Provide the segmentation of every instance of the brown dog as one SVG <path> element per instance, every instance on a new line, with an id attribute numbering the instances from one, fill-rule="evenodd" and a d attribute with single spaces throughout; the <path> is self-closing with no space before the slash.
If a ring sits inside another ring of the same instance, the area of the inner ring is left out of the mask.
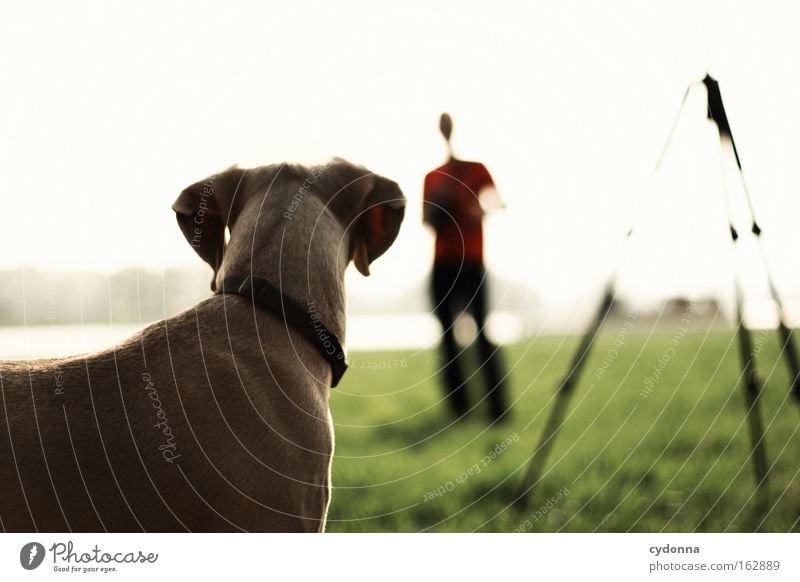
<path id="1" fill-rule="evenodd" d="M 100 352 L 71 358 L 0 362 L 0 526 L 5 531 L 323 531 L 330 497 L 330 467 L 334 442 L 328 403 L 329 389 L 343 369 L 335 340 L 345 334 L 344 271 L 351 258 L 362 273 L 393 243 L 403 218 L 404 198 L 396 183 L 340 160 L 313 168 L 279 165 L 248 170 L 232 168 L 184 190 L 173 206 L 187 241 L 214 270 L 211 290 L 223 291 L 176 316 L 151 325 L 123 343 Z M 265 282 L 278 304 L 265 308 L 246 275 Z M 290 315 L 300 308 L 308 315 L 312 334 Z"/>

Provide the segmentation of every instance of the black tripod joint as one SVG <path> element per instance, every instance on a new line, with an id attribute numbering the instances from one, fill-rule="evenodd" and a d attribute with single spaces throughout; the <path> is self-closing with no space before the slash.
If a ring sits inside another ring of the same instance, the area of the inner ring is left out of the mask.
<path id="1" fill-rule="evenodd" d="M 791 388 L 791 392 L 796 401 L 800 404 L 800 375 L 793 380 Z"/>
<path id="2" fill-rule="evenodd" d="M 573 374 L 570 373 L 563 379 L 559 387 L 558 392 L 562 394 L 568 394 L 573 391 L 574 387 Z"/>

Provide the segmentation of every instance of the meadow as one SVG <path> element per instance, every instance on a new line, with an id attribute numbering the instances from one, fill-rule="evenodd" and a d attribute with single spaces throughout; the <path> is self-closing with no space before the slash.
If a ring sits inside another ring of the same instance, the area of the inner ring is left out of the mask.
<path id="1" fill-rule="evenodd" d="M 336 429 L 336 450 L 333 469 L 334 490 L 327 531 L 386 532 L 513 532 L 683 532 L 800 531 L 800 410 L 788 391 L 789 380 L 774 331 L 754 330 L 754 349 L 764 381 L 761 403 L 770 468 L 766 498 L 756 495 L 737 344 L 733 331 L 697 321 L 685 329 L 678 321 L 655 324 L 639 321 L 632 330 L 621 320 L 609 322 L 598 338 L 545 469 L 524 510 L 512 508 L 528 460 L 552 407 L 554 392 L 579 341 L 576 336 L 531 338 L 504 348 L 504 359 L 510 372 L 511 418 L 503 425 L 489 426 L 483 402 L 482 378 L 477 372 L 468 387 L 476 405 L 470 416 L 456 422 L 445 407 L 437 377 L 438 357 L 433 350 L 351 354 L 351 369 L 333 393 L 331 407 Z"/>

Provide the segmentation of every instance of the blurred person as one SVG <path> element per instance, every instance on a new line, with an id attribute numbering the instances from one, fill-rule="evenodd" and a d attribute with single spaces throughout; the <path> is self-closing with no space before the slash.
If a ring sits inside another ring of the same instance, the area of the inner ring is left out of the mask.
<path id="1" fill-rule="evenodd" d="M 483 259 L 483 238 L 482 221 L 490 201 L 496 207 L 502 207 L 491 176 L 483 164 L 459 159 L 454 156 L 450 139 L 452 132 L 452 118 L 444 112 L 440 119 L 440 130 L 446 141 L 449 155 L 446 162 L 426 175 L 424 185 L 423 222 L 433 228 L 436 236 L 431 288 L 434 312 L 442 326 L 441 359 L 442 379 L 447 401 L 453 413 L 460 418 L 471 410 L 465 380 L 459 360 L 460 350 L 454 334 L 454 324 L 458 316 L 465 311 L 471 315 L 477 327 L 477 343 L 481 368 L 485 379 L 491 421 L 502 420 L 507 413 L 504 374 L 499 349 L 488 338 L 485 331 L 487 312 L 487 290 L 486 271 Z"/>

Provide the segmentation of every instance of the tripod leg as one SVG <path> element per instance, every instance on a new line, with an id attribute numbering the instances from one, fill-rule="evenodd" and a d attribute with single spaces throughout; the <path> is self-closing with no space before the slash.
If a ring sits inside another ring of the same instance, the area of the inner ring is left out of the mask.
<path id="1" fill-rule="evenodd" d="M 763 425 L 761 420 L 760 403 L 761 390 L 760 381 L 753 359 L 752 343 L 749 329 L 744 325 L 741 295 L 741 290 L 737 284 L 737 312 L 741 365 L 743 370 L 746 412 L 749 427 L 751 446 L 751 456 L 757 485 L 760 495 L 762 504 L 766 501 L 768 493 L 768 464 Z"/>
<path id="2" fill-rule="evenodd" d="M 759 496 L 760 507 L 765 507 L 767 502 L 768 488 L 768 465 L 764 434 L 760 410 L 761 383 L 756 369 L 752 346 L 750 331 L 745 325 L 743 315 L 744 295 L 736 277 L 734 282 L 736 301 L 736 323 L 740 350 L 740 360 L 744 381 L 746 413 L 749 429 L 751 445 L 751 455 Z M 739 238 L 738 233 L 731 222 L 730 232 L 732 242 L 735 249 Z"/>
<path id="3" fill-rule="evenodd" d="M 779 322 L 779 332 L 783 341 L 783 353 L 790 375 L 791 391 L 800 406 L 800 362 L 791 329 L 786 325 L 785 312 L 780 296 L 771 275 L 763 242 L 761 238 L 762 231 L 756 220 L 754 208 L 740 158 L 723 103 L 719 83 L 708 75 L 703 81 L 706 86 L 708 94 L 708 116 L 715 121 L 718 127 L 722 146 L 730 145 L 738 170 L 744 196 L 749 210 L 751 222 L 751 231 L 756 238 L 760 249 L 770 291 L 778 310 Z"/>
<path id="4" fill-rule="evenodd" d="M 751 230 L 757 240 L 760 250 L 768 284 L 773 301 L 776 306 L 778 314 L 778 332 L 782 342 L 781 351 L 787 366 L 790 378 L 790 391 L 796 402 L 800 407 L 800 362 L 794 336 L 792 330 L 786 323 L 785 309 L 781 298 L 772 278 L 768 263 L 766 252 L 761 236 L 762 231 L 752 215 L 752 205 L 750 205 L 751 216 L 753 220 Z M 739 168 L 742 185 L 748 201 L 750 200 L 741 167 Z"/>
<path id="5" fill-rule="evenodd" d="M 744 381 L 746 411 L 751 443 L 751 454 L 761 506 L 766 507 L 768 492 L 768 465 L 764 434 L 760 411 L 760 399 L 761 391 L 760 382 L 756 369 L 750 333 L 743 320 L 744 294 L 734 273 L 736 300 L 736 321 L 739 339 L 741 363 Z M 738 245 L 739 236 L 733 221 L 733 217 L 722 155 L 728 144 L 732 149 L 751 214 L 753 234 L 759 239 L 760 229 L 756 223 L 750 199 L 744 179 L 741 163 L 722 101 L 718 83 L 707 75 L 705 81 L 708 91 L 708 114 L 716 123 L 720 134 L 721 155 L 722 185 L 728 210 L 729 228 L 734 252 Z M 780 302 L 768 274 L 771 289 L 780 309 Z"/>
<path id="6" fill-rule="evenodd" d="M 531 492 L 537 483 L 563 421 L 573 389 L 570 378 L 571 372 L 562 382 L 557 393 L 556 400 L 536 448 L 532 454 L 521 486 L 518 492 L 515 504 L 520 510 L 526 510 Z"/>
<path id="7" fill-rule="evenodd" d="M 569 371 L 560 384 L 556 396 L 556 401 L 548 419 L 537 446 L 532 453 L 520 488 L 516 498 L 515 505 L 523 511 L 527 506 L 530 495 L 538 480 L 563 422 L 564 415 L 568 407 L 568 403 L 599 331 L 613 303 L 614 293 L 614 286 L 612 281 L 608 286 L 602 302 L 590 327 L 582 338 L 581 343 L 572 360 Z"/>
<path id="8" fill-rule="evenodd" d="M 792 329 L 786 323 L 785 310 L 779 294 L 772 280 L 767 264 L 767 259 L 763 244 L 760 238 L 761 231 L 757 224 L 753 221 L 753 233 L 757 236 L 762 253 L 762 258 L 767 276 L 767 281 L 769 285 L 772 297 L 778 311 L 778 331 L 781 341 L 781 351 L 787 366 L 790 378 L 790 391 L 794 398 L 796 403 L 800 406 L 800 360 L 798 360 L 798 353 Z"/>
<path id="9" fill-rule="evenodd" d="M 798 360 L 797 349 L 794 340 L 793 332 L 785 323 L 782 316 L 779 323 L 779 332 L 781 336 L 784 355 L 790 375 L 791 381 L 791 390 L 797 404 L 800 405 L 800 360 Z"/>
<path id="10" fill-rule="evenodd" d="M 598 332 L 604 321 L 613 303 L 615 288 L 616 274 L 613 274 L 607 286 L 605 296 L 591 325 L 584 336 L 571 364 L 569 371 L 560 384 L 556 396 L 556 402 L 552 410 L 538 445 L 533 451 L 520 489 L 515 502 L 516 506 L 522 508 L 526 507 L 529 494 L 537 482 L 561 425 L 572 392 Z M 688 97 L 692 84 L 686 90 L 677 113 L 655 166 L 653 177 L 657 174 L 668 150 Z M 635 226 L 635 217 L 626 235 L 626 241 L 630 240 Z M 650 190 L 646 188 L 645 194 Z"/>

